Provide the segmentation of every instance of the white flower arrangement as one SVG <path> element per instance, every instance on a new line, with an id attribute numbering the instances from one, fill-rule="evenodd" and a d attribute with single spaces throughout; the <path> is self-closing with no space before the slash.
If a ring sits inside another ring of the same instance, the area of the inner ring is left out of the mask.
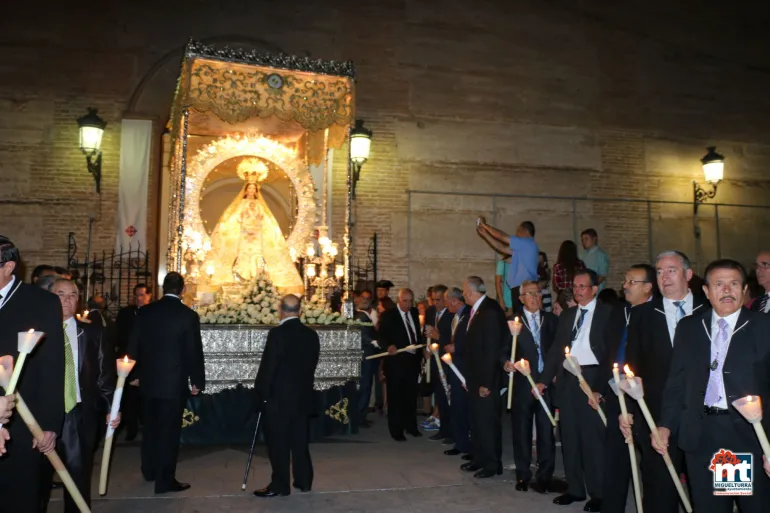
<path id="1" fill-rule="evenodd" d="M 277 325 L 280 319 L 278 310 L 281 298 L 278 291 L 273 285 L 266 274 L 261 274 L 244 291 L 243 296 L 229 300 L 223 303 L 218 303 L 202 306 L 197 309 L 202 324 L 240 324 L 263 325 Z M 303 298 L 301 304 L 302 309 L 301 322 L 310 325 L 372 325 L 353 319 L 347 319 L 341 314 L 330 309 L 323 298 L 314 294 L 310 299 Z"/>

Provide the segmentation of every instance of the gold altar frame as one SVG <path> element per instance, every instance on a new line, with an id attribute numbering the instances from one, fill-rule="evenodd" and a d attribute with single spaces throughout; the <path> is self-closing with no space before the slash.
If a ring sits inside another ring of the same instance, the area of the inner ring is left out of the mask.
<path id="1" fill-rule="evenodd" d="M 337 62 L 227 48 L 216 48 L 191 40 L 185 49 L 171 113 L 170 126 L 171 150 L 169 160 L 170 181 L 169 194 L 167 271 L 182 272 L 185 250 L 190 241 L 184 236 L 186 231 L 207 233 L 200 227 L 200 212 L 193 212 L 189 194 L 200 186 L 201 164 L 202 157 L 188 155 L 188 137 L 195 132 L 195 122 L 202 114 L 219 126 L 232 127 L 232 131 L 220 133 L 221 137 L 249 137 L 249 130 L 243 128 L 250 120 L 268 120 L 272 118 L 300 127 L 306 134 L 305 160 L 287 158 L 290 164 L 274 162 L 287 173 L 298 195 L 297 222 L 289 236 L 291 247 L 302 248 L 312 234 L 311 223 L 315 221 L 315 203 L 311 206 L 301 200 L 301 195 L 314 190 L 315 185 L 307 170 L 310 163 L 326 163 L 326 149 L 346 146 L 349 154 L 349 134 L 355 119 L 354 68 L 351 62 Z M 348 159 L 344 246 L 345 290 L 349 292 L 351 284 L 351 196 L 352 170 Z M 244 155 L 253 155 L 273 160 L 266 156 L 246 150 L 238 156 L 231 151 L 228 158 Z M 284 166 L 294 169 L 304 168 L 305 172 L 292 172 Z"/>

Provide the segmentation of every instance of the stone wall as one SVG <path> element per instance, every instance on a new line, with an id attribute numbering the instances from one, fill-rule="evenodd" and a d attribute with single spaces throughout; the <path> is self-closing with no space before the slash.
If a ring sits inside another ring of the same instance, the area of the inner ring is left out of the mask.
<path id="1" fill-rule="evenodd" d="M 742 12 L 728 12 L 719 2 L 638 2 L 615 4 L 593 0 L 577 3 L 564 0 L 503 2 L 419 1 L 299 2 L 277 3 L 176 1 L 98 6 L 58 4 L 43 12 L 35 5 L 13 4 L 0 28 L 0 232 L 17 240 L 29 268 L 41 262 L 65 264 L 67 232 L 74 231 L 82 251 L 86 243 L 89 214 L 95 214 L 94 250 L 110 250 L 114 244 L 121 117 L 133 116 L 155 119 L 157 147 L 153 157 L 148 234 L 153 241 L 159 228 L 157 192 L 161 133 L 167 118 L 182 48 L 188 38 L 331 59 L 352 59 L 358 68 L 358 114 L 375 133 L 371 159 L 364 167 L 355 210 L 355 249 L 361 253 L 374 232 L 380 237 L 380 276 L 421 291 L 432 282 L 459 283 L 461 277 L 475 272 L 491 280 L 494 255 L 474 234 L 474 219 L 482 213 L 509 232 L 524 218 L 536 222 L 538 241 L 554 262 L 559 243 L 588 227 L 595 227 L 612 260 L 612 285 L 625 265 L 648 260 L 654 252 L 673 246 L 687 251 L 700 267 L 719 254 L 750 262 L 768 225 L 767 210 L 720 206 L 717 224 L 713 207 L 702 206 L 695 220 L 692 209 L 692 179 L 703 180 L 698 161 L 712 143 L 729 159 L 717 199 L 726 204 L 766 205 L 769 190 L 770 78 L 762 50 L 764 13 L 744 5 Z M 98 203 L 78 145 L 76 119 L 91 105 L 110 123 L 105 134 L 103 192 Z M 345 176 L 334 175 L 334 229 L 339 239 L 344 215 Z M 344 169 L 344 151 L 335 152 L 335 169 Z"/>

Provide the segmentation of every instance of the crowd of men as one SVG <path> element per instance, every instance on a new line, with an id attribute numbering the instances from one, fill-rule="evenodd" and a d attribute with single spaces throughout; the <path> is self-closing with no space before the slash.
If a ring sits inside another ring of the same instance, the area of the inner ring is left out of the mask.
<path id="1" fill-rule="evenodd" d="M 359 319 L 374 322 L 362 337 L 365 356 L 385 351 L 390 355 L 379 360 L 364 360 L 359 412 L 366 427 L 373 382 L 384 381 L 389 432 L 395 441 L 407 441 L 406 435 L 421 437 L 416 418 L 418 395 L 433 395 L 441 429 L 430 438 L 452 446 L 443 452 L 467 460 L 459 467 L 480 479 L 502 474 L 502 420 L 508 373 L 515 373 L 511 419 L 517 491 L 555 492 L 553 480 L 556 452 L 554 428 L 536 396 L 541 395 L 550 411 L 558 410 L 560 438 L 568 490 L 552 500 L 560 506 L 585 501 L 584 511 L 625 512 L 632 468 L 626 444 L 633 439 L 641 457 L 641 485 L 645 511 L 679 512 L 680 498 L 661 455 L 667 453 L 689 492 L 695 512 L 732 512 L 736 501 L 743 512 L 770 512 L 770 482 L 759 470 L 770 471 L 752 427 L 731 404 L 746 395 L 768 397 L 770 381 L 770 252 L 761 252 L 756 259 L 756 278 L 765 291 L 748 307 L 747 272 L 739 262 L 723 258 L 710 263 L 705 270 L 703 286 L 696 283 L 690 261 L 681 251 L 663 251 L 652 265 L 642 263 L 626 269 L 622 286 L 624 301 L 599 300 L 600 289 L 607 284 L 607 259 L 599 256 L 604 276 L 589 268 L 574 271 L 571 284 L 574 306 L 562 305 L 557 316 L 544 310 L 537 270 L 538 251 L 533 222 L 522 223 L 513 237 L 479 220 L 477 231 L 498 252 L 511 257 L 508 285 L 516 301 L 508 316 L 499 302 L 487 296 L 484 282 L 474 275 L 465 279 L 461 289 L 438 285 L 430 288 L 422 327 L 412 289 L 400 289 L 395 304 L 389 297 L 390 282 L 377 283 L 377 304 L 368 290 L 358 294 Z M 712 459 L 721 450 L 755 455 L 752 495 L 715 495 Z M 622 419 L 618 397 L 611 388 L 613 364 L 627 365 L 642 379 L 646 400 L 663 444 L 657 443 L 635 402 L 628 398 L 630 417 Z M 465 380 L 464 385 L 447 365 L 440 374 L 433 352 L 421 350 L 396 351 L 413 345 L 438 343 L 438 356 L 448 353 Z M 588 397 L 576 376 L 564 369 L 566 347 L 593 393 Z M 506 321 L 517 317 L 524 324 L 511 362 L 512 336 Z M 522 359 L 528 360 L 536 391 L 512 364 Z M 533 426 L 536 434 L 536 473 L 531 473 Z M 602 422 L 598 409 L 606 411 L 607 426 Z M 432 386 L 422 387 L 429 373 Z"/>

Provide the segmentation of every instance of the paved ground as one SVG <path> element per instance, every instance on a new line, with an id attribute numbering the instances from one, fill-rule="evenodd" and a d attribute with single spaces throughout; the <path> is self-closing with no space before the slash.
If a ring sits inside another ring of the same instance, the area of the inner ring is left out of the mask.
<path id="1" fill-rule="evenodd" d="M 551 504 L 555 494 L 541 495 L 531 491 L 524 493 L 514 490 L 515 476 L 508 471 L 496 478 L 480 481 L 459 470 L 461 459 L 442 455 L 445 447 L 424 437 L 403 443 L 394 442 L 388 437 L 385 418 L 377 418 L 373 427 L 351 437 L 329 439 L 311 446 L 315 469 L 313 491 L 305 494 L 295 493 L 286 498 L 256 499 L 250 492 L 269 483 L 270 468 L 263 445 L 257 448 L 246 492 L 240 491 L 248 447 L 181 447 L 177 476 L 179 480 L 193 484 L 191 490 L 171 496 L 154 496 L 152 484 L 144 483 L 139 472 L 139 443 L 118 443 L 115 449 L 108 496 L 93 500 L 93 511 L 99 513 L 126 513 L 139 511 L 150 513 L 193 513 L 214 511 L 218 513 L 289 512 L 434 512 L 449 513 L 460 512 L 535 511 L 539 513 L 570 513 L 582 511 L 583 503 L 562 507 Z M 510 425 L 505 425 L 504 464 L 510 463 L 512 456 L 510 448 Z M 56 513 L 63 511 L 60 492 L 56 492 L 49 511 Z M 94 474 L 94 494 L 98 486 L 100 452 Z M 560 453 L 556 476 L 563 477 Z M 633 506 L 630 502 L 626 510 L 631 513 Z"/>

